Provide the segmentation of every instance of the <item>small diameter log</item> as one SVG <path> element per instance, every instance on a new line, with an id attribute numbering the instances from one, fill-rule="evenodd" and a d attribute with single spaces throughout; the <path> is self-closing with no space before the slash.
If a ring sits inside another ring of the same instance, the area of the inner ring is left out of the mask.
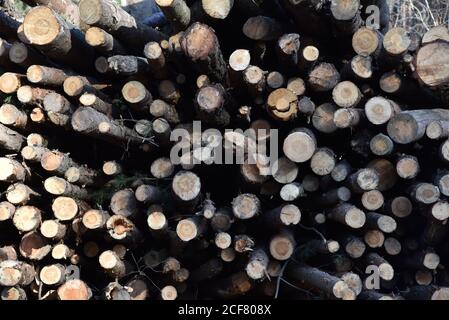
<path id="1" fill-rule="evenodd" d="M 347 272 L 341 276 L 341 278 L 348 286 L 352 291 L 354 291 L 357 296 L 362 292 L 363 287 L 363 283 L 359 275 L 355 273 L 351 272 Z"/>
<path id="2" fill-rule="evenodd" d="M 35 122 L 36 123 L 44 123 L 48 120 L 45 111 L 42 109 L 44 108 L 36 107 L 34 108 L 33 108 L 29 116 L 30 116 L 31 121 Z M 64 123 L 63 125 L 65 125 Z"/>
<path id="3" fill-rule="evenodd" d="M 149 214 L 147 220 L 147 224 L 150 229 L 150 230 L 154 236 L 163 235 L 167 234 L 168 230 L 168 222 L 166 217 L 163 212 L 163 210 L 160 206 L 156 205 L 155 205 L 151 207 L 150 208 L 148 212 Z"/>
<path id="4" fill-rule="evenodd" d="M 291 160 L 298 163 L 302 163 L 307 161 L 312 158 L 314 154 L 317 147 L 317 142 L 314 134 L 309 129 L 305 128 L 298 128 L 288 135 L 284 141 L 283 146 L 283 150 L 285 155 Z"/>
<path id="5" fill-rule="evenodd" d="M 21 232 L 26 232 L 36 230 L 40 226 L 42 218 L 41 211 L 36 207 L 27 205 L 23 206 L 17 208 L 14 214 L 13 219 L 14 226 Z"/>
<path id="6" fill-rule="evenodd" d="M 335 86 L 339 83 L 340 79 L 340 75 L 339 73 L 333 64 L 325 63 L 321 63 L 312 69 L 310 73 L 309 72 L 308 83 L 313 90 L 317 92 L 324 92 L 328 91 L 333 90 Z"/>
<path id="7" fill-rule="evenodd" d="M 400 144 L 407 144 L 421 139 L 424 135 L 428 124 L 433 121 L 444 120 L 449 120 L 449 114 L 447 110 L 439 109 L 427 109 L 425 110 L 421 110 L 405 111 L 398 114 L 389 121 L 387 129 L 388 131 L 388 135 L 396 142 Z"/>
<path id="8" fill-rule="evenodd" d="M 430 139 L 436 140 L 437 139 L 441 139 L 448 138 L 449 136 L 449 121 L 440 121 L 436 120 L 438 121 L 433 121 L 428 124 L 426 128 L 426 136 Z"/>
<path id="9" fill-rule="evenodd" d="M 272 18 L 265 16 L 256 16 L 248 19 L 245 23 L 243 27 L 243 34 L 250 39 L 258 41 L 270 41 L 278 39 L 281 35 L 282 29 L 280 23 Z"/>
<path id="10" fill-rule="evenodd" d="M 81 280 L 73 279 L 74 280 L 69 280 L 59 287 L 57 291 L 58 297 L 61 300 L 88 300 L 92 297 L 92 293 L 89 287 Z"/>
<path id="11" fill-rule="evenodd" d="M 398 160 L 396 164 L 396 170 L 399 177 L 403 179 L 412 179 L 416 178 L 416 177 L 420 171 L 420 167 L 419 163 L 418 158 L 408 155 L 402 155 Z"/>
<path id="12" fill-rule="evenodd" d="M 390 100 L 386 99 L 382 97 L 374 97 L 369 100 L 365 105 L 365 113 L 367 118 L 372 124 L 377 125 L 381 125 L 386 123 L 397 114 L 400 110 L 399 106 L 395 103 Z"/>
<path id="13" fill-rule="evenodd" d="M 14 63 L 24 68 L 26 68 L 34 64 L 45 63 L 45 58 L 37 52 L 32 48 L 21 42 L 14 42 L 9 51 L 9 59 Z"/>
<path id="14" fill-rule="evenodd" d="M 224 232 L 228 231 L 231 227 L 233 222 L 234 222 L 232 212 L 231 213 L 229 209 L 219 208 L 215 213 L 211 220 L 210 224 L 212 229 L 217 232 L 221 232 L 220 231 Z"/>
<path id="15" fill-rule="evenodd" d="M 382 47 L 383 39 L 381 33 L 375 29 L 368 27 L 360 27 L 354 34 L 352 38 L 352 46 L 354 50 L 358 55 L 365 56 L 372 56 L 377 57 L 379 54 Z"/>
<path id="16" fill-rule="evenodd" d="M 385 215 L 380 214 L 373 212 L 368 212 L 366 215 L 367 220 L 366 221 L 366 225 L 370 228 L 374 229 L 378 229 L 383 232 L 386 233 L 391 233 L 395 231 L 397 226 L 396 222 L 392 217 Z"/>
<path id="17" fill-rule="evenodd" d="M 269 261 L 269 259 L 267 255 L 263 249 L 257 249 L 253 251 L 252 251 L 249 257 L 249 260 L 246 266 L 246 272 L 248 276 L 252 279 L 257 280 L 263 278 L 266 274 Z"/>
<path id="18" fill-rule="evenodd" d="M 305 91 L 306 91 L 306 87 L 305 83 L 303 79 L 298 77 L 294 77 L 287 80 L 287 89 L 288 89 L 297 95 L 298 97 L 304 95 Z M 306 113 L 304 112 L 303 112 L 301 113 Z"/>
<path id="19" fill-rule="evenodd" d="M 224 20 L 229 14 L 234 4 L 234 0 L 202 0 L 201 3 L 202 3 L 202 7 L 204 11 L 209 17 L 213 19 Z"/>
<path id="20" fill-rule="evenodd" d="M 68 75 L 62 70 L 45 66 L 37 65 L 31 65 L 27 70 L 27 77 L 28 81 L 34 84 L 49 86 L 62 86 Z"/>
<path id="21" fill-rule="evenodd" d="M 95 94 L 86 92 L 79 97 L 79 101 L 83 106 L 95 108 L 94 109 L 109 116 L 112 116 L 114 111 L 112 104 L 108 102 L 103 100 Z"/>
<path id="22" fill-rule="evenodd" d="M 4 72 L 0 77 L 0 91 L 6 94 L 11 94 L 17 92 L 17 90 L 21 87 L 22 83 L 21 78 L 22 80 L 23 76 L 19 74 L 10 72 Z"/>
<path id="23" fill-rule="evenodd" d="M 9 158 L 2 157 L 0 160 L 0 181 L 9 182 L 17 182 L 19 181 L 24 182 L 28 176 L 28 170 L 17 161 Z"/>
<path id="24" fill-rule="evenodd" d="M 272 117 L 277 120 L 284 121 L 288 121 L 293 119 L 297 116 L 298 108 L 298 97 L 293 92 L 289 90 L 284 88 L 280 88 L 272 92 L 269 96 L 267 102 L 267 110 Z"/>
<path id="25" fill-rule="evenodd" d="M 379 179 L 379 175 L 375 169 L 365 168 L 366 169 L 361 169 L 356 172 L 352 174 L 348 177 L 348 184 L 351 190 L 356 193 L 363 193 L 366 191 L 374 190 L 378 187 L 380 178 Z"/>
<path id="26" fill-rule="evenodd" d="M 105 271 L 108 274 L 112 277 L 117 279 L 122 277 L 126 274 L 126 270 L 124 262 L 120 259 L 114 251 L 108 250 L 100 254 L 99 258 L 99 262 L 101 266 Z"/>
<path id="27" fill-rule="evenodd" d="M 338 108 L 334 104 L 328 103 L 324 103 L 316 108 L 312 116 L 312 123 L 314 128 L 319 131 L 325 133 L 330 133 L 334 132 L 339 128 L 335 124 L 334 119 L 334 115 Z"/>
<path id="28" fill-rule="evenodd" d="M 402 249 L 402 246 L 400 241 L 395 238 L 391 237 L 389 237 L 385 239 L 384 244 L 384 248 L 387 253 L 392 256 L 395 256 L 401 253 Z"/>
<path id="29" fill-rule="evenodd" d="M 334 88 L 332 94 L 334 102 L 339 106 L 343 108 L 353 108 L 358 105 L 362 98 L 362 94 L 359 88 L 353 83 L 349 81 L 344 81 L 337 84 Z"/>
<path id="30" fill-rule="evenodd" d="M 281 74 L 282 73 L 275 71 L 269 72 L 266 78 L 266 82 L 268 90 L 268 91 L 272 91 L 280 88 L 284 86 L 286 82 L 285 76 Z"/>
<path id="31" fill-rule="evenodd" d="M 0 203 L 0 222 L 8 220 L 12 218 L 14 214 L 16 209 L 14 205 L 7 201 L 3 201 L 1 202 Z M 0 256 L 1 258 L 1 253 Z"/>
<path id="32" fill-rule="evenodd" d="M 229 233 L 224 232 L 220 232 L 215 235 L 214 242 L 215 244 L 218 248 L 223 250 L 228 248 L 231 246 L 232 242 L 232 238 Z"/>
<path id="33" fill-rule="evenodd" d="M 376 159 L 368 163 L 368 169 L 374 169 L 378 177 L 378 185 L 374 188 L 382 192 L 389 190 L 396 184 L 397 178 L 396 171 L 394 165 L 389 161 L 385 159 Z M 372 174 L 368 174 L 369 177 Z"/>
<path id="34" fill-rule="evenodd" d="M 413 206 L 411 202 L 407 197 L 401 196 L 397 197 L 390 201 L 387 207 L 388 211 L 395 216 L 399 218 L 404 218 L 408 216 L 412 213 L 413 207 Z"/>
<path id="35" fill-rule="evenodd" d="M 127 217 L 134 215 L 137 211 L 137 202 L 134 193 L 132 189 L 123 189 L 125 190 L 120 190 L 114 193 L 111 199 L 110 203 L 110 207 L 113 213 L 117 215 L 121 215 Z"/>
<path id="36" fill-rule="evenodd" d="M 239 219 L 244 220 L 252 218 L 260 213 L 261 208 L 261 204 L 259 200 L 256 195 L 252 194 L 242 194 L 233 199 L 232 204 L 232 208 L 234 216 Z"/>
<path id="37" fill-rule="evenodd" d="M 342 243 L 342 247 L 344 250 L 351 258 L 356 259 L 362 257 L 365 252 L 366 248 L 366 246 L 362 239 L 359 238 L 354 236 L 348 236 L 343 239 Z"/>
<path id="38" fill-rule="evenodd" d="M 361 82 L 365 81 L 372 78 L 373 74 L 373 60 L 370 56 L 366 57 L 359 55 L 357 55 L 352 58 L 350 62 L 346 64 L 342 72 L 346 72 L 348 77 L 356 81 Z"/>
<path id="39" fill-rule="evenodd" d="M 135 194 L 136 200 L 143 203 L 150 204 L 154 203 L 159 202 L 162 196 L 161 191 L 158 187 L 151 185 L 147 185 L 143 184 L 136 189 Z"/>
<path id="40" fill-rule="evenodd" d="M 121 165 L 118 162 L 114 161 L 108 161 L 104 163 L 102 169 L 103 173 L 107 175 L 108 176 L 115 176 L 121 174 L 123 170 Z"/>
<path id="41" fill-rule="evenodd" d="M 174 197 L 178 204 L 183 210 L 188 211 L 194 208 L 198 203 L 200 195 L 201 189 L 201 182 L 199 178 L 195 173 L 188 171 L 180 171 L 174 176 L 172 183 L 172 190 Z"/>
<path id="42" fill-rule="evenodd" d="M 15 131 L 10 129 L 4 125 L 0 124 L 0 147 L 7 150 L 19 152 L 22 147 L 23 144 L 25 139 L 21 134 Z M 5 160 L 0 160 L 0 161 L 4 161 Z M 1 181 L 3 179 L 1 178 L 0 178 Z M 0 177 L 2 176 L 0 173 Z"/>
<path id="43" fill-rule="evenodd" d="M 232 248 L 228 248 L 221 251 L 220 254 L 221 259 L 225 262 L 231 262 L 235 259 L 236 255 L 235 250 Z"/>
<path id="44" fill-rule="evenodd" d="M 298 176 L 298 169 L 297 164 L 285 157 L 281 157 L 274 162 L 271 169 L 271 173 L 275 181 L 282 184 L 292 183 Z"/>
<path id="45" fill-rule="evenodd" d="M 384 203 L 384 197 L 382 193 L 380 191 L 376 190 L 372 190 L 370 191 L 364 192 L 361 199 L 362 204 L 364 208 L 370 211 L 374 211 L 379 209 L 383 207 Z"/>
<path id="46" fill-rule="evenodd" d="M 244 235 L 236 235 L 234 238 L 234 250 L 239 253 L 243 253 L 249 251 L 253 251 L 253 249 L 255 245 L 255 243 L 253 239 L 247 235 L 242 234 Z"/>
<path id="47" fill-rule="evenodd" d="M 171 162 L 169 158 L 162 157 L 153 161 L 150 168 L 150 171 L 153 176 L 158 179 L 164 179 L 169 177 L 173 174 L 174 170 L 174 166 Z"/>
<path id="48" fill-rule="evenodd" d="M 186 56 L 193 64 L 196 69 L 199 73 L 208 75 L 218 82 L 222 82 L 224 80 L 226 73 L 226 64 L 223 58 L 217 38 L 213 29 L 204 24 L 198 23 L 194 23 L 185 31 L 180 40 L 181 46 Z"/>
<path id="49" fill-rule="evenodd" d="M 290 34 L 285 34 L 280 37 L 277 42 L 277 53 L 279 61 L 287 68 L 290 67 L 295 67 L 298 65 L 300 57 L 300 35 L 296 33 L 288 33 Z"/>
<path id="50" fill-rule="evenodd" d="M 368 246 L 369 247 L 373 249 L 380 248 L 383 246 L 385 239 L 384 233 L 382 231 L 376 230 L 369 230 L 365 233 L 364 237 L 364 241 Z"/>
<path id="51" fill-rule="evenodd" d="M 73 109 L 72 105 L 64 96 L 59 94 L 55 92 L 49 92 L 45 97 L 43 101 L 43 105 L 44 109 L 48 112 L 52 112 L 62 114 L 67 114 L 67 115 L 71 114 Z"/>
<path id="52" fill-rule="evenodd" d="M 24 205 L 32 201 L 32 200 L 40 197 L 40 194 L 35 191 L 26 185 L 22 183 L 14 183 L 9 186 L 6 191 L 6 199 L 11 203 L 15 205 Z"/>
<path id="53" fill-rule="evenodd" d="M 425 268 L 429 270 L 436 270 L 440 263 L 440 256 L 431 249 L 424 249 L 426 250 L 421 250 L 414 253 L 404 258 L 404 264 L 409 268 L 417 270 Z"/>
<path id="54" fill-rule="evenodd" d="M 70 183 L 64 179 L 57 177 L 50 177 L 45 180 L 44 185 L 45 190 L 51 194 L 58 196 L 62 196 L 73 197 L 79 199 L 87 199 L 91 196 L 87 190 L 79 187 Z"/>
<path id="55" fill-rule="evenodd" d="M 417 183 L 411 186 L 409 191 L 411 198 L 415 201 L 419 203 L 426 204 L 432 204 L 438 201 L 439 197 L 440 197 L 440 193 L 439 189 L 435 185 L 428 183 Z"/>
<path id="56" fill-rule="evenodd" d="M 28 86 L 22 86 L 18 89 L 17 93 L 17 97 L 20 102 L 26 105 L 36 106 L 43 107 L 43 104 L 45 96 L 51 92 L 50 90 L 34 87 Z"/>
<path id="57" fill-rule="evenodd" d="M 136 244 L 141 240 L 141 233 L 134 224 L 130 220 L 123 216 L 119 215 L 113 215 L 107 220 L 106 227 L 108 231 L 109 236 L 113 239 L 118 240 L 125 243 Z"/>
<path id="58" fill-rule="evenodd" d="M 308 289 L 310 289 L 318 293 L 323 293 L 327 296 L 334 299 L 352 300 L 356 300 L 356 295 L 343 280 L 340 279 L 316 268 L 305 265 L 290 264 L 287 269 L 287 274 L 292 278 Z"/>
<path id="59" fill-rule="evenodd" d="M 178 296 L 178 293 L 175 287 L 170 285 L 163 287 L 161 291 L 161 296 L 162 300 L 170 301 L 172 300 L 176 300 Z"/>
<path id="60" fill-rule="evenodd" d="M 301 183 L 297 183 L 293 182 L 295 183 L 290 183 L 283 186 L 280 191 L 279 194 L 282 200 L 287 202 L 294 201 L 299 198 L 302 197 L 306 196 L 304 188 Z"/>
<path id="61" fill-rule="evenodd" d="M 66 271 L 65 267 L 63 265 L 59 264 L 51 264 L 53 265 L 48 265 L 43 267 L 40 271 L 39 275 L 39 279 L 45 284 L 49 286 L 56 286 L 60 285 L 65 281 Z"/>
<path id="62" fill-rule="evenodd" d="M 101 29 L 97 27 L 90 27 L 85 33 L 85 39 L 87 43 L 101 53 L 109 55 L 126 54 L 127 50 L 123 47 L 121 43 L 115 39 L 112 35 Z"/>
<path id="63" fill-rule="evenodd" d="M 76 131 L 86 135 L 91 136 L 116 144 L 131 143 L 136 144 L 140 144 L 144 141 L 134 131 L 116 122 L 110 120 L 110 118 L 90 107 L 83 107 L 76 110 L 72 116 L 71 121 L 72 128 Z"/>
<path id="64" fill-rule="evenodd" d="M 130 104 L 130 105 L 134 110 L 143 112 L 148 110 L 144 110 L 147 109 L 151 105 L 153 101 L 151 93 L 147 90 L 143 84 L 137 81 L 130 81 L 125 84 L 122 88 L 122 95 L 126 102 Z"/>
<path id="65" fill-rule="evenodd" d="M 175 82 L 170 80 L 163 80 L 159 83 L 158 88 L 158 92 L 161 98 L 169 103 L 176 105 L 177 105 L 181 98 L 181 93 Z"/>
<path id="66" fill-rule="evenodd" d="M 328 148 L 318 148 L 314 154 L 311 159 L 310 166 L 313 172 L 314 173 L 319 176 L 324 176 L 330 174 L 334 168 L 336 163 L 336 156 L 332 150 Z"/>
<path id="67" fill-rule="evenodd" d="M 370 144 L 370 149 L 373 154 L 379 156 L 384 156 L 388 155 L 392 153 L 394 148 L 394 142 L 388 136 L 381 133 L 379 133 L 371 139 Z"/>
<path id="68" fill-rule="evenodd" d="M 266 81 L 265 72 L 257 66 L 248 66 L 242 73 L 244 83 L 250 95 L 255 103 L 261 104 L 263 99 L 263 95 L 266 89 Z"/>
<path id="69" fill-rule="evenodd" d="M 125 45 L 137 51 L 143 49 L 144 45 L 151 41 L 160 41 L 167 38 L 164 34 L 142 23 L 138 22 L 118 4 L 114 2 L 103 0 L 82 0 L 79 4 L 80 17 L 81 21 L 89 25 L 98 27 L 104 30 L 114 36 Z"/>
<path id="70" fill-rule="evenodd" d="M 27 136 L 27 145 L 30 146 L 47 147 L 48 143 L 48 142 L 47 138 L 42 135 L 38 133 L 32 133 Z"/>
<path id="71" fill-rule="evenodd" d="M 299 208 L 295 205 L 291 204 L 287 204 L 276 208 L 269 211 L 264 214 L 264 218 L 266 221 L 269 228 L 274 230 L 283 228 L 283 227 L 296 225 L 300 222 L 301 218 L 301 212 Z"/>
<path id="72" fill-rule="evenodd" d="M 340 188 L 333 189 L 321 194 L 317 200 L 318 202 L 319 203 L 325 206 L 332 206 L 336 205 L 341 202 L 346 202 L 350 200 L 351 196 L 351 192 L 348 188 L 344 187 L 338 187 Z"/>
<path id="73" fill-rule="evenodd" d="M 360 13 L 360 0 L 351 0 L 342 2 L 338 0 L 331 0 L 331 13 L 333 20 L 337 35 L 340 36 L 351 35 L 359 29 L 362 23 L 362 19 Z"/>
<path id="74" fill-rule="evenodd" d="M 202 234 L 205 230 L 205 222 L 202 218 L 198 217 L 193 217 L 195 218 L 189 218 L 179 221 L 176 227 L 176 232 L 178 236 L 182 241 L 187 242 L 192 240 L 196 238 Z"/>
<path id="75" fill-rule="evenodd" d="M 65 80 L 63 84 L 63 88 L 66 95 L 70 97 L 78 97 L 82 94 L 87 91 L 91 91 L 95 90 L 93 85 L 90 80 L 85 77 L 81 76 L 70 76 L 65 79 Z"/>
<path id="76" fill-rule="evenodd" d="M 191 19 L 191 12 L 189 8 L 184 0 L 156 0 L 156 3 L 162 11 L 164 15 L 177 30 L 184 30 L 190 25 Z"/>
<path id="77" fill-rule="evenodd" d="M 149 71 L 149 64 L 146 58 L 136 56 L 124 55 L 115 55 L 107 59 L 108 67 L 108 71 L 116 75 L 123 76 L 129 76 L 134 75 L 143 74 Z"/>
<path id="78" fill-rule="evenodd" d="M 65 63 L 70 64 L 77 60 L 77 63 L 72 67 L 82 70 L 89 70 L 94 60 L 94 50 L 85 43 L 83 35 L 78 29 L 70 28 L 69 24 L 64 21 L 57 13 L 48 7 L 42 6 L 38 6 L 30 10 L 26 15 L 23 22 L 24 28 L 24 34 L 29 41 L 31 43 L 50 58 Z"/>
<path id="79" fill-rule="evenodd" d="M 378 269 L 379 275 L 381 279 L 388 281 L 393 279 L 395 273 L 393 268 L 391 264 L 378 254 L 372 252 L 365 256 L 365 263 L 369 266 L 376 266 Z"/>
<path id="80" fill-rule="evenodd" d="M 91 209 L 91 210 L 86 211 L 82 217 L 82 222 L 85 227 L 90 230 L 95 230 L 102 229 L 106 227 L 106 223 L 107 221 L 110 217 L 109 213 L 107 211 Z"/>
<path id="81" fill-rule="evenodd" d="M 39 233 L 35 232 L 31 232 L 24 234 L 20 242 L 19 249 L 21 255 L 26 258 L 32 260 L 39 261 L 45 258 L 51 250 L 51 245 L 47 243 L 46 239 L 43 238 Z"/>
<path id="82" fill-rule="evenodd" d="M 341 203 L 336 206 L 329 214 L 329 218 L 354 229 L 359 229 L 365 225 L 366 217 L 364 212 L 353 205 L 346 203 Z"/>
<path id="83" fill-rule="evenodd" d="M 385 35 L 383 41 L 383 48 L 386 54 L 390 57 L 399 57 L 406 53 L 411 43 L 411 40 L 406 30 L 400 27 L 396 27 L 389 30 Z"/>
<path id="84" fill-rule="evenodd" d="M 58 260 L 63 260 L 70 259 L 74 254 L 74 250 L 70 249 L 67 245 L 61 243 L 54 246 L 52 249 L 51 255 L 53 259 Z"/>
<path id="85" fill-rule="evenodd" d="M 27 296 L 25 290 L 17 286 L 13 287 L 7 287 L 2 290 L 0 296 L 1 300 L 12 301 L 14 301 L 27 300 Z"/>
<path id="86" fill-rule="evenodd" d="M 12 260 L 7 260 L 0 262 L 0 285 L 3 286 L 29 286 L 34 279 L 35 275 L 35 271 L 34 267 L 30 264 L 24 262 Z"/>
<path id="87" fill-rule="evenodd" d="M 339 109 L 334 113 L 334 117 L 333 120 L 336 126 L 337 127 L 341 129 L 349 128 L 353 128 L 357 126 L 361 123 L 364 118 L 364 113 L 363 109 L 348 108 L 346 109 Z"/>
<path id="88" fill-rule="evenodd" d="M 63 196 L 59 196 L 53 201 L 52 208 L 53 213 L 56 218 L 61 221 L 72 221 L 75 217 L 80 216 L 90 208 L 88 204 L 83 201 Z"/>
<path id="89" fill-rule="evenodd" d="M 64 175 L 67 181 L 71 183 L 75 183 L 82 186 L 89 186 L 94 185 L 99 183 L 100 175 L 98 171 L 88 168 L 85 166 L 72 166 L 66 170 Z"/>
<path id="90" fill-rule="evenodd" d="M 150 42 L 145 45 L 144 50 L 144 55 L 147 59 L 151 70 L 155 78 L 160 79 L 166 79 L 168 75 L 168 71 L 167 66 L 166 59 L 162 49 L 158 42 Z"/>
<path id="91" fill-rule="evenodd" d="M 198 90 L 195 100 L 196 104 L 196 107 L 199 119 L 209 124 L 215 125 L 219 127 L 225 127 L 229 125 L 230 121 L 230 116 L 224 107 L 226 100 L 226 92 L 223 86 L 219 84 L 211 85 L 204 86 Z"/>
<path id="92" fill-rule="evenodd" d="M 64 175 L 67 170 L 71 167 L 78 167 L 79 165 L 73 160 L 68 155 L 58 151 L 48 151 L 42 155 L 41 161 L 41 165 L 45 170 L 55 174 Z"/>
<path id="93" fill-rule="evenodd" d="M 276 235 L 270 240 L 269 245 L 269 250 L 272 257 L 277 260 L 282 261 L 288 260 L 293 254 L 296 246 L 296 242 L 292 233 L 288 231 L 284 230 L 284 231 Z"/>
<path id="94" fill-rule="evenodd" d="M 11 104 L 3 104 L 0 108 L 0 123 L 4 124 L 4 125 L 13 127 L 19 129 L 26 129 L 28 121 L 28 117 L 26 113 L 15 106 Z"/>
<path id="95" fill-rule="evenodd" d="M 165 119 L 171 124 L 177 124 L 180 122 L 180 118 L 178 113 L 176 109 L 173 105 L 169 104 L 162 100 L 154 100 L 151 104 L 149 108 L 149 110 L 151 115 L 157 118 L 161 117 Z"/>

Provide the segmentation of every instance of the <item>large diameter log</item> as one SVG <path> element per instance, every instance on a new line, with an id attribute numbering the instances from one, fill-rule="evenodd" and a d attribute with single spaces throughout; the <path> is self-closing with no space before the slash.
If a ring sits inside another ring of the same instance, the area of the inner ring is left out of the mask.
<path id="1" fill-rule="evenodd" d="M 148 26 L 138 22 L 133 17 L 117 4 L 115 2 L 106 0 L 83 0 L 79 2 L 80 18 L 83 22 L 89 25 L 98 27 L 104 30 L 114 36 L 120 41 L 128 47 L 132 48 L 136 51 L 140 51 L 145 45 L 147 43 L 151 41 L 163 41 L 166 37 L 164 34 Z"/>
<path id="2" fill-rule="evenodd" d="M 356 300 L 356 295 L 343 280 L 318 269 L 305 265 L 291 264 L 287 269 L 287 274 L 303 286 L 316 292 L 323 293 L 327 296 L 334 299 L 352 300 Z"/>
<path id="3" fill-rule="evenodd" d="M 195 173 L 188 171 L 182 171 L 177 173 L 173 179 L 172 184 L 172 191 L 175 198 L 178 203 L 183 209 L 187 211 L 193 209 L 198 203 L 200 195 L 201 189 L 201 182 L 199 177 Z"/>
<path id="4" fill-rule="evenodd" d="M 0 124 L 0 147 L 7 150 L 12 151 L 18 152 L 22 149 L 21 148 L 24 143 L 25 139 L 21 134 L 15 131 L 10 129 L 2 124 Z"/>
<path id="5" fill-rule="evenodd" d="M 436 87 L 443 86 L 449 83 L 449 70 L 447 67 L 449 60 L 447 53 L 449 47 L 449 43 L 444 41 L 439 41 L 437 42 L 431 43 L 424 46 L 418 51 L 416 58 L 416 72 L 420 80 L 426 85 L 432 87 Z"/>
<path id="6" fill-rule="evenodd" d="M 76 61 L 73 68 L 91 72 L 94 59 L 94 49 L 87 45 L 81 32 L 76 29 L 71 29 L 67 23 L 55 12 L 47 7 L 39 6 L 30 10 L 25 17 L 24 22 L 24 33 L 31 44 L 35 46 L 49 57 L 56 61 L 60 61 L 64 63 L 71 64 Z"/>
<path id="7" fill-rule="evenodd" d="M 387 129 L 388 131 L 388 135 L 396 142 L 400 144 L 407 144 L 421 139 L 425 134 L 428 124 L 434 121 L 440 121 L 449 120 L 449 114 L 448 110 L 442 109 L 431 109 L 427 110 L 419 110 L 405 111 L 398 114 L 389 121 Z"/>
<path id="8" fill-rule="evenodd" d="M 198 72 L 212 77 L 217 81 L 222 82 L 226 75 L 226 64 L 223 58 L 218 40 L 213 29 L 205 24 L 198 23 L 194 23 L 185 31 L 181 38 L 181 45 L 185 54 L 191 61 Z"/>

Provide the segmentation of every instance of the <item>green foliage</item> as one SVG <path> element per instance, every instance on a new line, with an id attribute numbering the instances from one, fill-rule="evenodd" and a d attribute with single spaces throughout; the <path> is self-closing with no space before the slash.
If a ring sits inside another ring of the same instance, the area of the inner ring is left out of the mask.
<path id="1" fill-rule="evenodd" d="M 132 176 L 127 176 L 123 174 L 120 174 L 110 181 L 102 188 L 94 192 L 92 199 L 95 204 L 100 207 L 108 201 L 109 201 L 113 194 L 118 191 L 125 188 L 130 186 L 138 177 Z"/>

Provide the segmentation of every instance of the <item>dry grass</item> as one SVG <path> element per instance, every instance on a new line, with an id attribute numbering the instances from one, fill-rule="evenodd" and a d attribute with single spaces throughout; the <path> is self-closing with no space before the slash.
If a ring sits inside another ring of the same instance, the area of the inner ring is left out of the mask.
<path id="1" fill-rule="evenodd" d="M 390 0 L 391 14 L 391 22 L 392 26 L 403 27 L 421 34 L 425 33 L 426 31 L 435 26 L 444 24 L 449 27 L 449 0 Z"/>

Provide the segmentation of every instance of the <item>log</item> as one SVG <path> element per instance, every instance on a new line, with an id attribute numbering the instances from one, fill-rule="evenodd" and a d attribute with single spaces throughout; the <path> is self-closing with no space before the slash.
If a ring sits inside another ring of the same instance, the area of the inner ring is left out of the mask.
<path id="1" fill-rule="evenodd" d="M 90 27 L 85 33 L 85 39 L 88 44 L 94 48 L 99 52 L 103 54 L 111 55 L 115 55 L 126 54 L 127 51 L 120 42 L 116 40 L 113 36 L 100 28 L 96 27 Z"/>
<path id="2" fill-rule="evenodd" d="M 0 157 L 0 181 L 9 182 L 24 182 L 28 178 L 29 174 L 27 170 L 24 166 L 17 161 L 6 157 Z"/>
<path id="3" fill-rule="evenodd" d="M 364 212 L 356 207 L 348 203 L 340 203 L 329 213 L 328 217 L 351 228 L 355 229 L 359 229 L 365 225 L 366 217 Z"/>
<path id="4" fill-rule="evenodd" d="M 74 197 L 82 200 L 90 198 L 90 195 L 88 191 L 79 187 L 68 182 L 64 179 L 54 176 L 46 179 L 44 183 L 44 187 L 46 191 L 53 195 L 60 196 Z"/>
<path id="5" fill-rule="evenodd" d="M 281 34 L 282 30 L 281 26 L 278 21 L 272 18 L 265 16 L 256 16 L 248 19 L 243 26 L 243 32 L 245 36 L 252 40 L 261 41 L 270 41 L 278 39 Z"/>
<path id="6" fill-rule="evenodd" d="M 130 81 L 125 84 L 122 89 L 122 94 L 125 101 L 129 103 L 131 107 L 135 110 L 142 112 L 152 104 L 153 100 L 151 93 L 145 88 L 143 84 L 137 81 Z"/>
<path id="7" fill-rule="evenodd" d="M 213 29 L 205 24 L 198 23 L 194 23 L 185 31 L 180 40 L 182 49 L 187 58 L 190 60 L 197 72 L 208 75 L 218 82 L 222 82 L 226 75 L 226 64 L 223 58 L 217 38 Z"/>
<path id="8" fill-rule="evenodd" d="M 75 61 L 79 62 L 72 67 L 76 69 L 89 72 L 94 60 L 94 52 L 92 48 L 87 45 L 81 32 L 77 29 L 72 28 L 54 11 L 48 7 L 42 6 L 37 6 L 29 11 L 25 17 L 23 24 L 24 26 L 24 34 L 31 44 L 44 53 L 50 58 L 60 62 L 69 64 Z M 78 58 L 83 56 L 83 60 Z"/>
<path id="9" fill-rule="evenodd" d="M 132 48 L 136 51 L 140 51 L 144 46 L 147 43 L 151 41 L 160 41 L 166 38 L 164 34 L 142 23 L 136 21 L 133 17 L 117 4 L 114 2 L 106 0 L 83 0 L 79 2 L 80 20 L 88 25 L 98 27 L 111 34 L 128 47 Z"/>
<path id="10" fill-rule="evenodd" d="M 22 130 L 27 128 L 28 118 L 27 114 L 24 111 L 20 110 L 15 106 L 11 104 L 3 104 L 0 108 L 0 123 L 4 124 L 4 125 L 19 129 L 23 129 Z"/>
<path id="11" fill-rule="evenodd" d="M 191 19 L 191 12 L 189 8 L 184 0 L 156 0 L 157 4 L 164 14 L 165 16 L 170 22 L 177 30 L 184 30 L 190 25 Z"/>
<path id="12" fill-rule="evenodd" d="M 208 85 L 204 86 L 198 90 L 195 100 L 197 112 L 199 119 L 203 121 L 208 124 L 214 125 L 220 127 L 225 127 L 229 125 L 230 119 L 230 115 L 226 110 L 224 106 L 226 102 L 226 94 L 225 90 L 223 86 L 218 84 L 213 85 Z"/>
<path id="13" fill-rule="evenodd" d="M 32 83 L 40 85 L 51 86 L 61 86 L 69 75 L 62 70 L 45 66 L 39 65 L 33 65 L 27 68 L 27 80 Z"/>
<path id="14" fill-rule="evenodd" d="M 21 80 L 24 76 L 19 74 L 10 72 L 4 72 L 0 77 L 0 91 L 6 94 L 11 94 L 16 92 L 20 88 L 22 84 Z"/>
<path id="15" fill-rule="evenodd" d="M 333 64 L 325 63 L 320 63 L 310 71 L 308 78 L 308 83 L 314 91 L 319 92 L 324 92 L 328 91 L 333 90 L 336 85 L 340 82 L 340 75 L 339 73 Z"/>

